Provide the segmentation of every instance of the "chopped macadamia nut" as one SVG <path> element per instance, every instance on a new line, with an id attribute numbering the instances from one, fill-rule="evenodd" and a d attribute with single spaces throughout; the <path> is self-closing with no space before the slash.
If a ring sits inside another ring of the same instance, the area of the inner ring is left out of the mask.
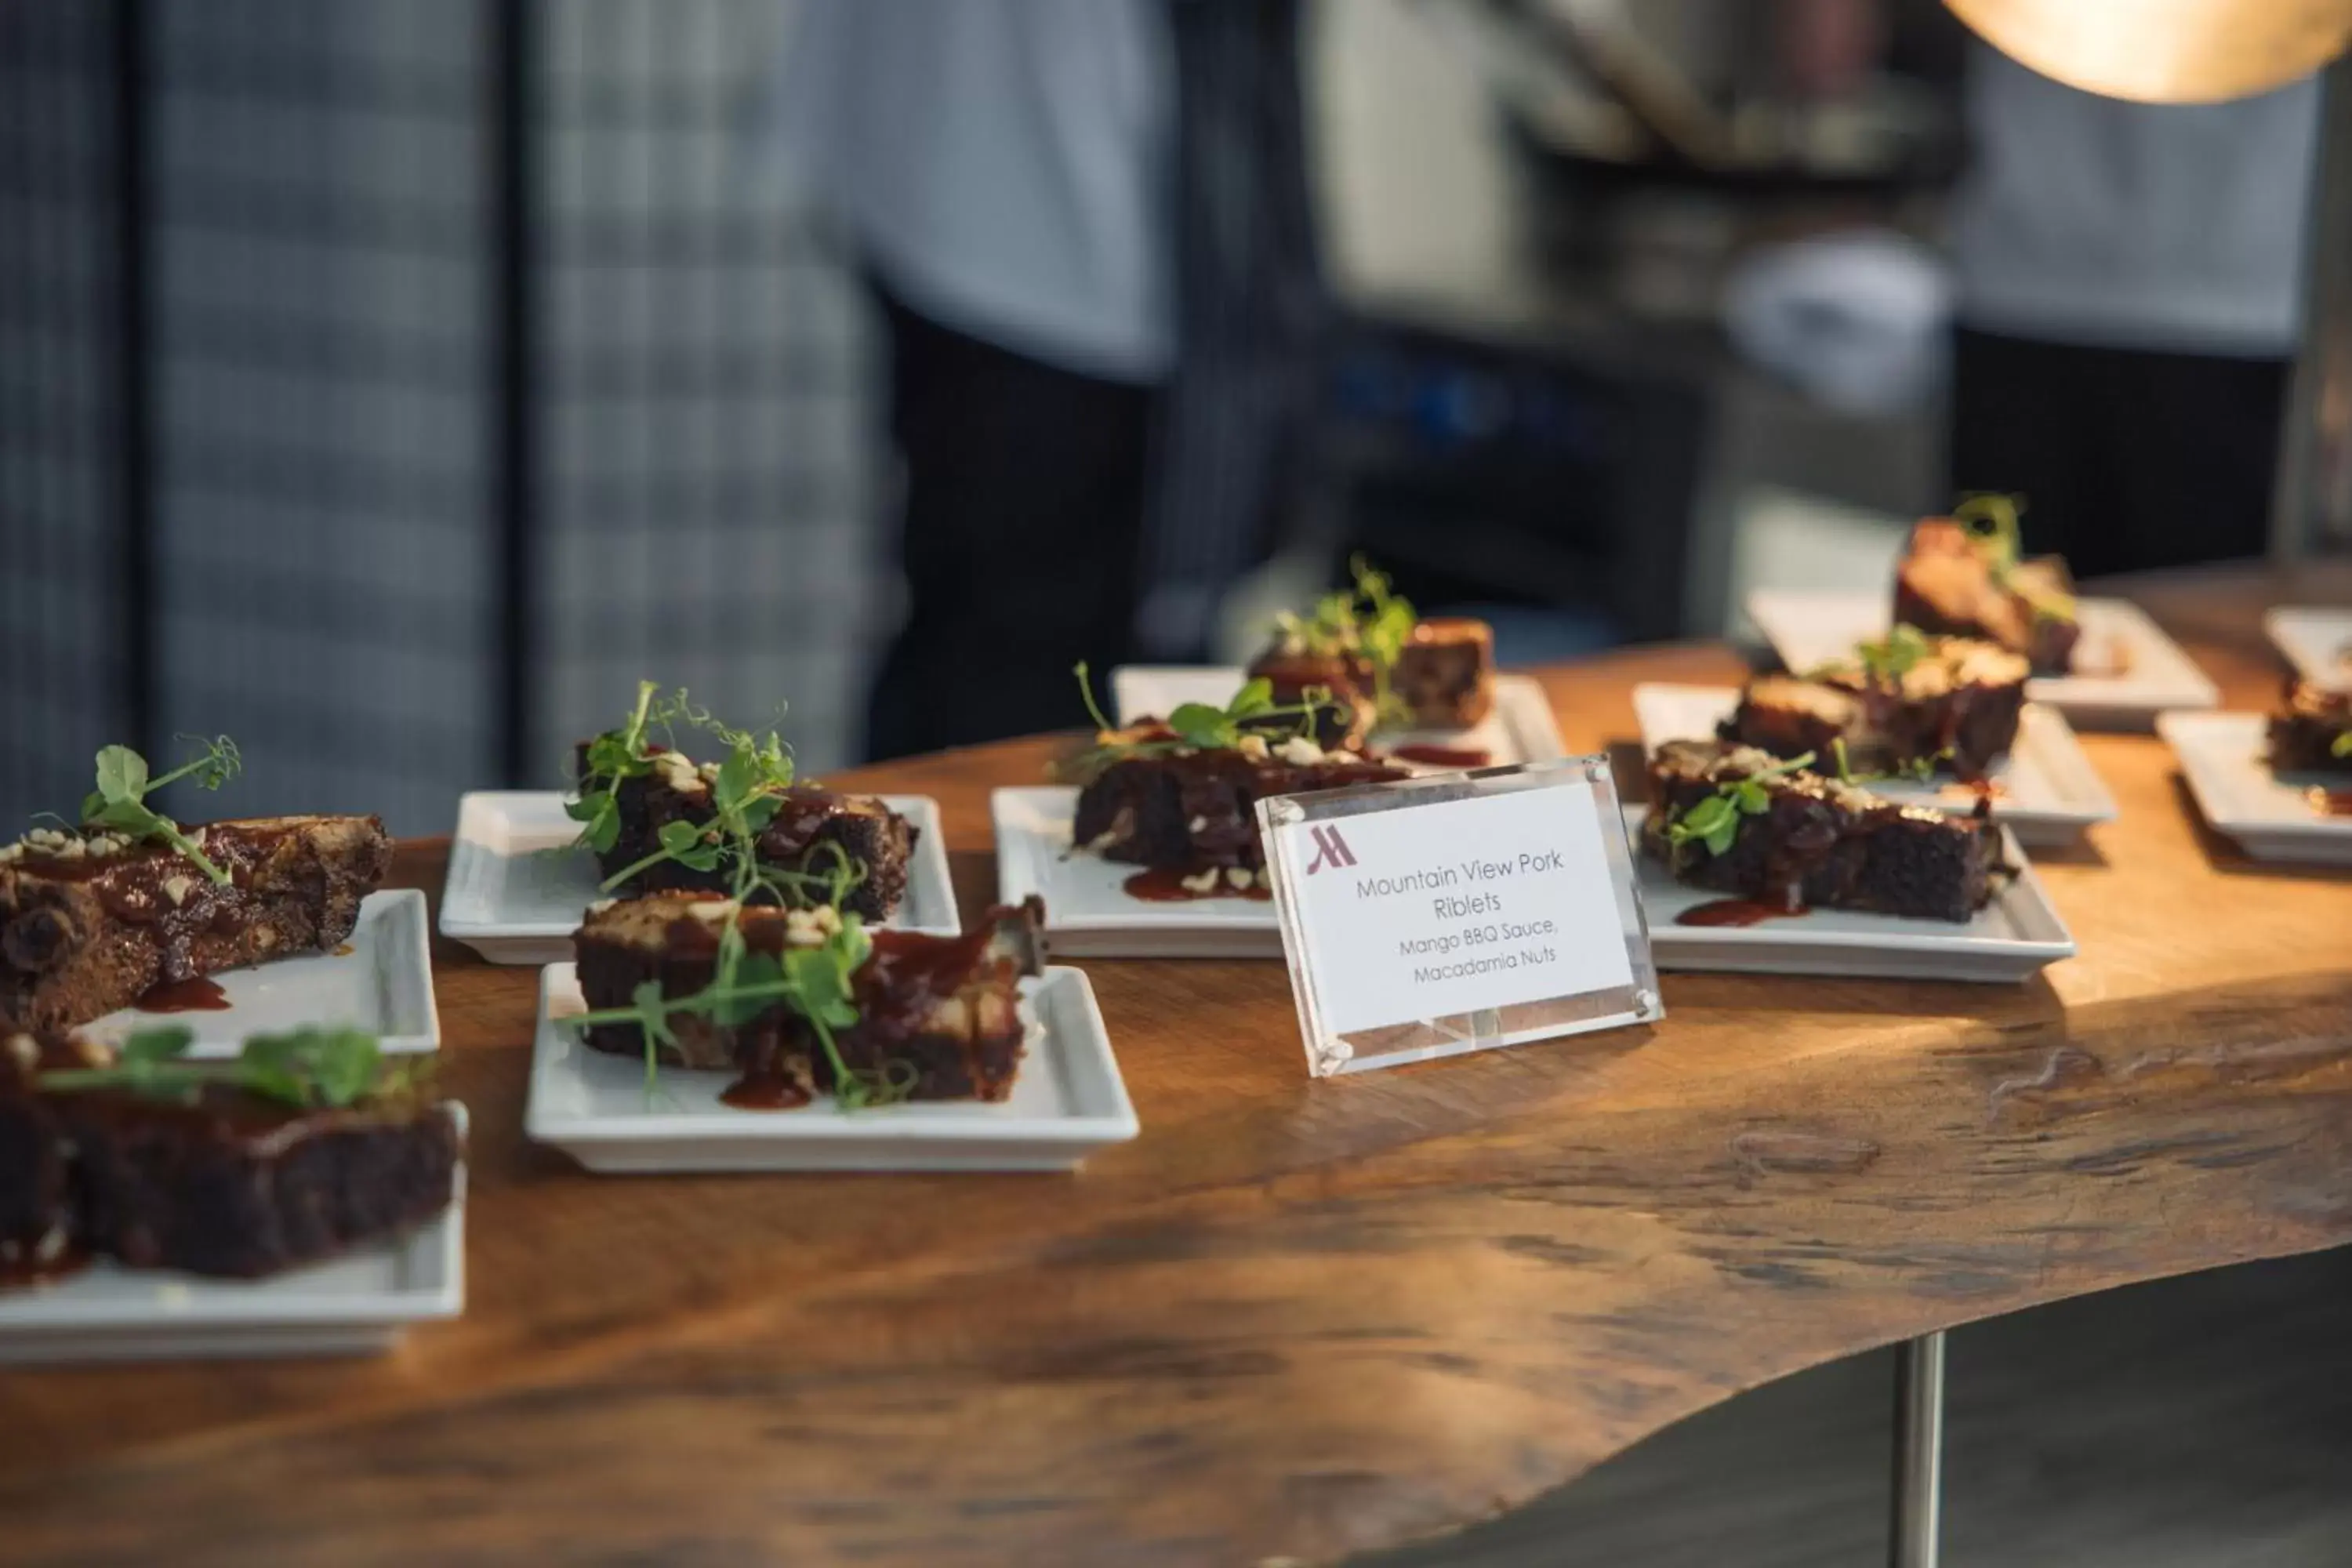
<path id="1" fill-rule="evenodd" d="M 1276 751 L 1276 754 L 1283 761 L 1296 765 L 1309 765 L 1323 762 L 1326 754 L 1321 747 L 1311 739 L 1304 736 L 1295 736 L 1285 740 Z"/>
<path id="2" fill-rule="evenodd" d="M 681 794 L 708 794 L 709 786 L 702 774 L 689 759 L 673 752 L 656 753 L 651 760 L 665 783 L 672 789 Z"/>
<path id="3" fill-rule="evenodd" d="M 1212 867 L 1193 875 L 1180 879 L 1180 885 L 1189 891 L 1204 894 L 1213 891 L 1219 884 L 1221 874 L 1219 868 Z"/>
<path id="4" fill-rule="evenodd" d="M 1254 761 L 1265 761 L 1270 756 L 1268 743 L 1262 735 L 1245 734 L 1239 739 L 1235 748 L 1241 754 Z"/>

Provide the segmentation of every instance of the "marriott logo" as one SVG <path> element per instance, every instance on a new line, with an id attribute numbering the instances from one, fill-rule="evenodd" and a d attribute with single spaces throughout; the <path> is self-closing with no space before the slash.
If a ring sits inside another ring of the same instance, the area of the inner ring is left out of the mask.
<path id="1" fill-rule="evenodd" d="M 1326 866 L 1343 868 L 1356 866 L 1357 858 L 1336 826 L 1312 826 L 1309 832 L 1316 849 L 1306 869 L 1306 875 L 1312 876 Z"/>

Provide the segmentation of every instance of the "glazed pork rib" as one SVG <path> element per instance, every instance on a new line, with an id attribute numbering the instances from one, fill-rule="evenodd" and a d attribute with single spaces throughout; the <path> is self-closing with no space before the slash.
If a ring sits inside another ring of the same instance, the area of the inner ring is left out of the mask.
<path id="1" fill-rule="evenodd" d="M 1389 678 L 1391 691 L 1406 710 L 1410 728 L 1437 730 L 1468 729 L 1483 721 L 1493 710 L 1496 665 L 1492 627 L 1486 622 L 1458 616 L 1419 620 L 1399 650 Z M 1268 679 L 1277 705 L 1295 706 L 1318 689 L 1330 694 L 1330 705 L 1315 714 L 1313 738 L 1327 749 L 1360 746 L 1377 722 L 1375 673 L 1369 657 L 1356 650 L 1316 652 L 1279 636 L 1246 669 L 1249 677 Z"/>
<path id="2" fill-rule="evenodd" d="M 224 821 L 185 830 L 231 880 L 220 885 L 170 845 L 42 829 L 0 852 L 0 1031 L 73 1028 L 131 1004 L 151 987 L 301 952 L 331 950 L 352 933 L 362 900 L 379 884 L 389 866 L 393 843 L 374 816 L 285 816 Z"/>
<path id="3" fill-rule="evenodd" d="M 53 1033 L 8 1036 L 0 1060 L 0 1271 L 37 1271 L 73 1255 L 110 1256 L 131 1266 L 245 1279 L 268 1275 L 400 1233 L 439 1214 L 451 1201 L 463 1142 L 447 1108 L 425 1097 L 401 1093 L 334 1110 L 302 1110 L 224 1086 L 206 1086 L 193 1103 L 159 1100 L 117 1088 L 47 1092 L 37 1082 L 41 1069 L 105 1065 L 110 1052 Z"/>
<path id="4" fill-rule="evenodd" d="M 1214 867 L 1256 871 L 1265 861 L 1255 816 L 1257 798 L 1403 778 L 1410 773 L 1398 765 L 1344 752 L 1325 752 L 1309 742 L 1292 740 L 1267 746 L 1253 738 L 1245 748 L 1193 748 L 1125 757 L 1112 762 L 1083 784 L 1075 807 L 1074 842 L 1079 848 L 1109 860 L 1154 868 L 1197 871 Z"/>
<path id="5" fill-rule="evenodd" d="M 1858 660 L 1845 661 L 1805 674 L 1757 677 L 1743 689 L 1738 709 L 1719 728 L 1720 737 L 1791 758 L 1809 752 L 1825 760 L 1842 741 L 1850 767 L 1864 772 L 1895 772 L 1924 762 L 1941 763 L 1964 781 L 1980 780 L 2013 745 L 2022 713 L 2030 666 L 2024 657 L 1981 640 L 1936 637 L 1925 654 L 1898 675 L 1870 669 Z"/>
<path id="6" fill-rule="evenodd" d="M 1016 982 L 1042 972 L 1043 903 L 1034 897 L 1022 905 L 992 908 L 975 929 L 952 938 L 887 930 L 871 931 L 872 952 L 852 981 L 858 1023 L 835 1031 L 835 1045 L 851 1071 L 911 1071 L 910 1100 L 1003 1099 L 1010 1093 L 1026 1041 Z M 637 985 L 657 980 L 666 997 L 688 996 L 709 985 L 715 975 L 720 929 L 733 914 L 750 952 L 781 953 L 805 923 L 827 912 L 738 906 L 722 896 L 669 891 L 593 909 L 574 939 L 581 988 L 591 1010 L 629 1006 Z M 659 1060 L 689 1068 L 732 1071 L 747 1080 L 791 1085 L 808 1094 L 833 1092 L 835 1070 L 807 1019 L 781 1002 L 739 1026 L 725 1027 L 708 1016 L 681 1013 L 669 1016 L 678 1044 L 659 1047 Z M 594 1049 L 638 1058 L 646 1048 L 638 1025 L 625 1023 L 590 1026 L 583 1037 Z"/>
<path id="7" fill-rule="evenodd" d="M 833 844 L 865 867 L 866 877 L 843 900 L 842 909 L 876 923 L 889 917 L 905 900 L 917 830 L 877 798 L 836 792 L 815 784 L 795 784 L 785 791 L 782 807 L 756 842 L 761 861 L 791 870 L 824 869 L 830 858 L 819 847 Z M 709 776 L 682 759 L 650 774 L 625 777 L 614 789 L 621 830 L 612 848 L 597 857 L 601 875 L 608 879 L 657 851 L 660 827 L 673 821 L 708 822 L 713 810 Z M 616 888 L 625 897 L 669 890 L 729 890 L 727 868 L 698 871 L 670 859 L 652 866 Z M 585 767 L 583 744 L 577 767 Z"/>
<path id="8" fill-rule="evenodd" d="M 2352 751 L 2338 752 L 2346 736 L 2352 733 L 2352 691 L 2328 689 L 2305 679 L 2291 680 L 2278 711 L 2271 717 L 2267 730 L 2271 766 L 2279 773 L 2352 773 Z"/>
<path id="9" fill-rule="evenodd" d="M 2061 675 L 2069 670 L 2081 628 L 2071 614 L 2053 615 L 2036 606 L 2072 604 L 2072 582 L 2063 561 L 2053 557 L 2020 562 L 2006 581 L 1997 579 L 1990 563 L 1967 529 L 1952 519 L 1926 519 L 1916 524 L 1896 571 L 1893 620 L 1926 632 L 1987 640 L 2028 658 L 2034 674 Z"/>
<path id="10" fill-rule="evenodd" d="M 1393 689 L 1412 715 L 1413 727 L 1424 729 L 1465 729 L 1481 723 L 1493 710 L 1496 664 L 1493 630 L 1486 622 L 1463 617 L 1435 617 L 1420 620 L 1401 650 L 1391 678 Z"/>
<path id="11" fill-rule="evenodd" d="M 1807 772 L 1768 774 L 1776 759 L 1758 749 L 1718 742 L 1676 741 L 1661 746 L 1649 763 L 1651 810 L 1643 826 L 1643 847 L 1686 885 L 1792 907 L 1825 907 L 1965 922 L 1990 901 L 2005 876 L 2000 836 L 1982 803 L 1975 816 L 1955 816 L 1927 807 L 1899 805 L 1853 785 Z M 1696 841 L 1675 845 L 1668 827 L 1729 783 L 1760 776 L 1769 802 L 1764 814 L 1739 816 L 1736 839 L 1719 855 Z"/>

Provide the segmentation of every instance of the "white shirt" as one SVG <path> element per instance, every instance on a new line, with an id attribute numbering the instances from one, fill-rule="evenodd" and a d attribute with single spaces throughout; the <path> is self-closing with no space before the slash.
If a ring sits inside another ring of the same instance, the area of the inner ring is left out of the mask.
<path id="1" fill-rule="evenodd" d="M 2247 99 L 2212 105 L 2151 105 L 2107 98 L 2063 85 L 1977 43 L 1969 58 L 1966 113 L 1975 156 L 1954 212 L 1958 318 L 1964 325 L 2044 341 L 2220 355 L 2287 355 L 2299 334 L 2306 207 L 2313 172 L 2319 94 L 2316 78 Z"/>
<path id="2" fill-rule="evenodd" d="M 777 115 L 786 153 L 810 193 L 847 225 L 882 279 L 914 310 L 956 331 L 1079 373 L 1135 383 L 1160 379 L 1173 362 L 1172 210 L 1167 199 L 1173 108 L 1171 46 L 1160 0 L 808 0 L 779 73 Z"/>

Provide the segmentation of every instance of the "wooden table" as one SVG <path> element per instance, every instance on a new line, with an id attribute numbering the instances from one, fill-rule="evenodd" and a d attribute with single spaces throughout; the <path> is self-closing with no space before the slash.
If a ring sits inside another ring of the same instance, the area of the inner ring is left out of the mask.
<path id="1" fill-rule="evenodd" d="M 53 1562 L 1231 1563 L 1325 1558 L 1455 1527 L 1557 1485 L 1675 1419 L 1770 1378 L 1940 1327 L 2126 1282 L 2352 1241 L 2352 879 L 2253 867 L 2199 827 L 2164 747 L 2144 737 L 2085 740 L 2122 812 L 2080 849 L 2036 858 L 2083 954 L 2028 987 L 1669 975 L 1664 1024 L 1339 1080 L 1306 1079 L 1283 967 L 1270 963 L 1095 962 L 1091 972 L 1145 1131 L 1074 1176 L 593 1178 L 520 1138 L 536 974 L 438 952 L 447 1084 L 473 1110 L 468 1313 L 381 1361 L 16 1372 L 0 1380 L 0 1556 Z M 2144 592 L 2240 707 L 2266 703 L 2278 677 L 2253 618 L 2267 601 L 2352 596 L 2352 576 L 2181 580 Z M 1048 747 L 1030 741 L 875 768 L 845 782 L 938 796 L 968 908 L 991 887 L 986 792 L 1034 778 Z M 1572 746 L 1631 736 L 1633 679 L 1731 680 L 1740 665 L 1717 647 L 1628 652 L 1546 676 Z M 442 847 L 404 848 L 400 879 L 437 890 Z"/>

